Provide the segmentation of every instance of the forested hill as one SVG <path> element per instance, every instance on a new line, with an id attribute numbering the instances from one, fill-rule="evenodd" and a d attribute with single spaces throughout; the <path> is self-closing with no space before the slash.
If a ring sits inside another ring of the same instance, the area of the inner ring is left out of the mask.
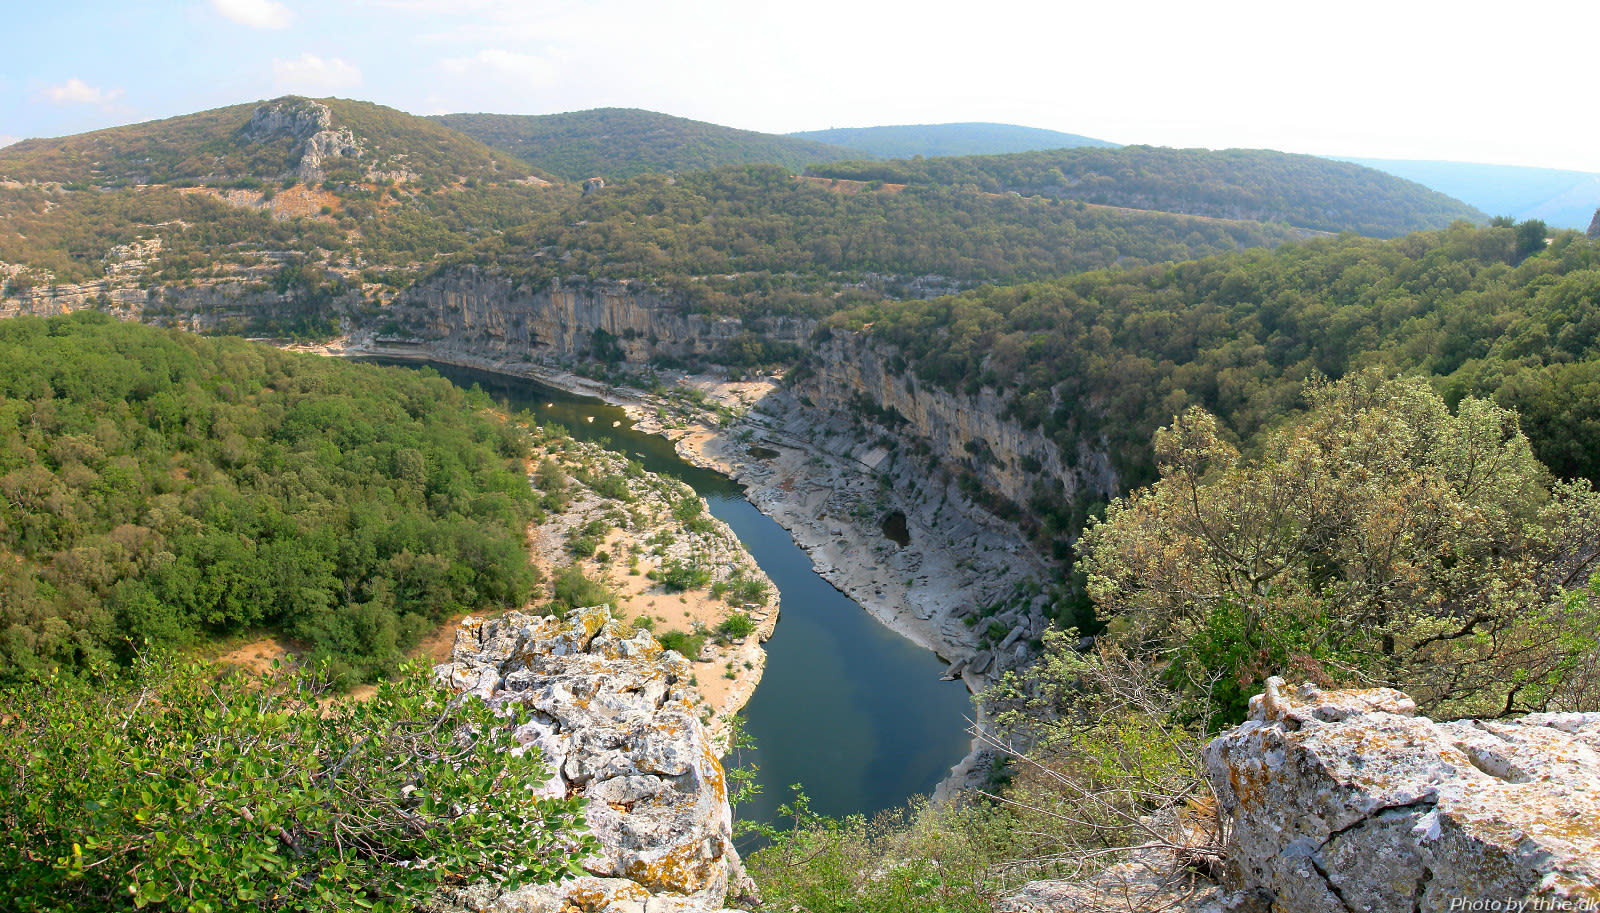
<path id="1" fill-rule="evenodd" d="M 1471 393 L 1515 408 L 1540 460 L 1561 477 L 1600 480 L 1600 246 L 1575 232 L 1559 232 L 1548 246 L 1542 222 L 1482 228 L 1459 226 L 1388 241 L 1350 237 L 1319 239 L 1174 265 L 1097 272 L 1055 281 L 978 290 L 932 301 L 886 302 L 835 315 L 834 326 L 869 329 L 874 338 L 893 347 L 922 381 L 954 389 L 995 388 L 1008 400 L 1007 412 L 1028 428 L 1041 427 L 1071 454 L 1080 440 L 1107 439 L 1124 484 L 1131 488 L 1154 479 L 1150 434 L 1191 404 L 1217 413 L 1235 439 L 1244 440 L 1299 409 L 1303 381 L 1317 373 L 1336 378 L 1364 365 L 1428 375 L 1452 403 Z M 1041 491 L 1040 514 L 1059 510 Z"/>
<path id="2" fill-rule="evenodd" d="M 737 129 L 638 109 L 607 108 L 551 115 L 450 114 L 433 118 L 438 122 L 563 179 L 579 181 L 595 176 L 613 179 L 653 172 L 676 173 L 747 163 L 769 163 L 797 171 L 809 164 L 863 157 L 860 151 L 800 138 Z"/>
<path id="3" fill-rule="evenodd" d="M 467 395 L 440 378 L 285 352 L 235 339 L 208 339 L 84 314 L 0 321 L 0 683 L 39 669 L 228 634 L 266 629 L 294 638 L 356 680 L 389 671 L 422 634 L 456 613 L 524 605 L 537 578 L 523 546 L 525 529 L 541 510 L 525 476 L 529 434 L 491 416 L 487 397 Z"/>
<path id="4" fill-rule="evenodd" d="M 989 192 L 1010 192 L 1118 206 L 1227 218 L 1285 222 L 1302 228 L 1390 237 L 1417 230 L 1443 227 L 1456 220 L 1487 221 L 1484 212 L 1415 183 L 1350 163 L 1262 150 L 1211 150 L 1129 146 L 1112 149 L 1083 148 L 1001 155 L 824 164 L 809 170 L 815 176 L 919 185 L 970 186 Z"/>
<path id="5" fill-rule="evenodd" d="M 1411 180 L 1467 202 L 1492 215 L 1510 217 L 1518 220 L 1539 219 L 1554 227 L 1583 230 L 1588 227 L 1596 209 L 1600 207 L 1600 173 L 1515 166 L 1441 161 L 1367 159 L 1350 158 L 1346 160 Z"/>
<path id="6" fill-rule="evenodd" d="M 345 183 L 383 180 L 440 185 L 466 180 L 502 181 L 526 178 L 535 171 L 524 162 L 495 151 L 436 122 L 372 103 L 331 98 L 315 100 L 290 96 L 267 102 L 241 104 L 172 118 L 60 138 L 25 140 L 0 149 L 0 178 L 24 183 L 49 182 L 88 187 L 120 187 L 134 185 L 204 185 L 214 187 L 248 187 L 294 179 Z"/>
<path id="7" fill-rule="evenodd" d="M 1040 198 L 1026 199 L 937 186 L 872 190 L 798 178 L 775 166 L 746 165 L 678 176 L 644 175 L 609 186 L 466 251 L 450 262 L 497 267 L 538 284 L 562 277 L 642 279 L 683 289 L 697 308 L 749 316 L 777 312 L 831 313 L 841 296 L 851 300 L 880 294 L 922 296 L 927 288 L 958 289 L 985 282 L 1011 282 L 1117 265 L 1180 260 L 1253 246 L 1274 245 L 1299 235 L 1282 226 L 1151 213 L 1134 213 Z"/>
<path id="8" fill-rule="evenodd" d="M 950 123 L 943 124 L 886 126 L 805 131 L 787 134 L 792 137 L 847 147 L 873 156 L 895 158 L 1002 154 L 1086 146 L 1114 148 L 1117 144 L 1090 137 L 1044 129 L 996 123 Z"/>

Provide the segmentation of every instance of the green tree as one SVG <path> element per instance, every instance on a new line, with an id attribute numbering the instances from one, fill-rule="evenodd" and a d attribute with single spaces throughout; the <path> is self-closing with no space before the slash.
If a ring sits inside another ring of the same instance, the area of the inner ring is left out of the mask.
<path id="1" fill-rule="evenodd" d="M 1587 482 L 1553 484 L 1517 427 L 1515 415 L 1486 400 L 1465 398 L 1454 415 L 1425 381 L 1366 372 L 1307 388 L 1308 416 L 1265 437 L 1255 458 L 1245 460 L 1224 440 L 1212 415 L 1193 407 L 1155 435 L 1161 480 L 1113 503 L 1080 543 L 1092 595 L 1113 636 L 1131 653 L 1165 662 L 1169 680 L 1197 689 L 1240 719 L 1242 695 L 1273 671 L 1332 684 L 1374 682 L 1404 688 L 1435 713 L 1481 715 L 1600 706 L 1595 673 L 1597 606 L 1571 592 L 1583 588 L 1600 559 L 1600 501 Z"/>
<path id="2" fill-rule="evenodd" d="M 432 683 L 425 666 L 411 666 L 365 701 L 328 702 L 327 677 L 301 671 L 280 672 L 257 680 L 204 664 L 144 658 L 127 670 L 97 669 L 76 678 L 53 674 L 0 692 L 0 824 L 8 836 L 0 847 L 0 893 L 16 911 L 179 910 L 200 913 L 250 908 L 287 911 L 408 910 L 443 880 L 490 878 L 514 883 L 551 881 L 580 872 L 579 861 L 596 846 L 583 832 L 582 799 L 537 798 L 533 789 L 549 776 L 537 752 L 511 753 L 519 714 L 501 715 L 475 699 L 460 698 Z"/>

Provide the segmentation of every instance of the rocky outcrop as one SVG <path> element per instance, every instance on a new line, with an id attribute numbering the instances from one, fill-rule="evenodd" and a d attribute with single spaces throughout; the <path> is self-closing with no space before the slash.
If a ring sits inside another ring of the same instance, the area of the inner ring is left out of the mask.
<path id="1" fill-rule="evenodd" d="M 1535 714 L 1512 720 L 1436 722 L 1415 715 L 1415 703 L 1394 690 L 1323 692 L 1308 684 L 1289 692 L 1275 678 L 1251 704 L 1251 720 L 1211 742 L 1204 755 L 1229 839 L 1227 852 L 1243 890 L 1279 910 L 1308 913 L 1358 911 L 1571 910 L 1600 908 L 1600 714 Z"/>
<path id="2" fill-rule="evenodd" d="M 458 908 L 503 913 L 526 911 L 602 910 L 617 913 L 699 913 L 720 909 L 730 888 L 741 893 L 751 889 L 732 841 L 732 826 L 725 774 L 708 743 L 689 687 L 689 662 L 675 652 L 664 651 L 648 632 L 634 630 L 613 619 L 604 607 L 575 610 L 566 621 L 514 613 L 489 621 L 463 620 L 450 661 L 435 669 L 440 679 L 493 705 L 523 704 L 533 718 L 515 732 L 519 743 L 539 749 L 555 774 L 542 788 L 543 794 L 587 796 L 585 816 L 603 851 L 584 864 L 591 877 L 503 893 L 481 885 L 448 899 Z"/>
<path id="3" fill-rule="evenodd" d="M 332 124 L 332 111 L 325 105 L 309 99 L 286 97 L 265 103 L 257 107 L 238 135 L 246 142 L 261 143 L 287 136 L 299 142 L 296 152 L 300 159 L 291 173 L 298 180 L 309 183 L 322 180 L 325 176 L 323 165 L 327 159 L 344 157 L 359 158 L 365 153 L 362 145 L 348 128 L 335 129 Z"/>
<path id="4" fill-rule="evenodd" d="M 1600 239 L 1600 209 L 1597 209 L 1586 232 L 1586 236 L 1591 240 Z"/>
<path id="5" fill-rule="evenodd" d="M 710 354 L 745 332 L 756 332 L 775 341 L 802 344 L 814 328 L 812 321 L 795 318 L 772 318 L 750 325 L 737 318 L 690 313 L 684 301 L 636 283 L 604 281 L 554 281 L 545 287 L 530 287 L 482 269 L 464 268 L 419 283 L 407 289 L 383 316 L 405 326 L 415 339 L 443 349 L 469 352 L 480 357 L 495 356 L 559 362 L 580 358 L 619 359 L 642 367 L 664 358 L 678 359 Z"/>
<path id="6" fill-rule="evenodd" d="M 1104 447 L 1095 441 L 1079 441 L 1075 453 L 1065 454 L 1040 428 L 1026 429 L 1016 419 L 1005 417 L 1006 401 L 999 392 L 986 387 L 971 395 L 928 385 L 904 368 L 898 352 L 865 333 L 836 331 L 813 347 L 814 369 L 796 382 L 794 392 L 833 412 L 858 413 L 864 401 L 880 414 L 891 410 L 906 421 L 901 430 L 923 440 L 943 463 L 963 465 L 988 489 L 1019 505 L 1027 505 L 1040 484 L 1059 485 L 1059 495 L 1068 502 L 1083 490 L 1108 499 L 1119 492 L 1119 483 Z M 898 419 L 889 418 L 891 431 Z"/>

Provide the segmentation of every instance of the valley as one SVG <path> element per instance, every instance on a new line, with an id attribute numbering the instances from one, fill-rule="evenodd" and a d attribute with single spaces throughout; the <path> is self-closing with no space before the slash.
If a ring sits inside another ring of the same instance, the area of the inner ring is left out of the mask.
<path id="1" fill-rule="evenodd" d="M 1579 232 L 1502 217 L 1360 165 L 1266 150 L 1173 149 L 976 123 L 780 136 L 617 107 L 558 115 L 415 115 L 364 101 L 287 97 L 0 149 L 0 698 L 0 723 L 96 772 L 88 786 L 45 776 L 55 800 L 0 802 L 0 820 L 52 851 L 0 847 L 0 888 L 117 893 L 176 909 L 170 884 L 117 881 L 122 868 L 204 852 L 151 835 L 150 823 L 191 817 L 243 855 L 216 882 L 317 858 L 281 891 L 348 890 L 340 905 L 449 910 L 927 910 L 1027 913 L 1073 897 L 1195 898 L 1240 909 L 1302 888 L 1232 825 L 1271 834 L 1296 798 L 1238 784 L 1278 756 L 1243 744 L 1258 735 L 1316 755 L 1318 732 L 1404 729 L 1436 742 L 1462 716 L 1550 742 L 1590 740 L 1600 695 L 1600 246 Z M 342 807 L 346 756 L 385 791 L 358 813 L 402 821 L 361 847 L 375 874 L 345 883 L 344 844 L 323 842 L 316 816 Z M 1593 891 L 1581 847 L 1534 820 L 1520 850 L 1506 892 Z M 146 757 L 177 792 L 138 798 L 137 816 L 105 797 L 125 770 L 73 755 L 77 708 L 104 705 L 103 757 Z M 280 775 L 311 803 L 276 831 L 227 836 L 275 813 L 253 785 Z M 1452 777 L 1499 776 L 1485 746 L 1451 735 Z M 22 796 L 39 758 L 0 748 L 0 798 Z M 1307 835 L 1328 885 L 1353 820 Z M 482 801 L 541 854 L 517 855 L 474 810 Z M 1399 757 L 1409 784 L 1420 753 L 1369 747 L 1352 764 Z M 365 746 L 405 755 L 392 784 Z M 246 711 L 253 687 L 283 711 Z M 210 681 L 222 707 L 191 706 Z"/>

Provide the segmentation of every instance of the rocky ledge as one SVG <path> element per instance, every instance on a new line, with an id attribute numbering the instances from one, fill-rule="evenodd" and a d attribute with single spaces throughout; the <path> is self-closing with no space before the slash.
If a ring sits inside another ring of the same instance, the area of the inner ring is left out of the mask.
<path id="1" fill-rule="evenodd" d="M 1245 901 L 1258 900 L 1273 910 L 1340 913 L 1355 911 L 1600 910 L 1600 714 L 1535 714 L 1509 720 L 1468 720 L 1440 723 L 1416 715 L 1413 700 L 1394 690 L 1324 692 L 1306 684 L 1290 691 L 1274 678 L 1252 703 L 1250 720 L 1214 740 L 1205 751 L 1207 770 L 1229 838 L 1225 851 Z"/>
<path id="2" fill-rule="evenodd" d="M 559 913 L 573 909 L 598 913 L 706 913 L 721 909 L 730 890 L 741 894 L 753 890 L 732 842 L 732 823 L 725 776 L 697 716 L 695 693 L 688 689 L 689 662 L 675 652 L 663 650 L 651 635 L 611 618 L 605 606 L 575 610 L 566 620 L 513 613 L 491 620 L 464 619 L 449 662 L 435 668 L 441 681 L 495 705 L 523 704 L 533 717 L 515 733 L 520 744 L 538 747 L 553 772 L 541 794 L 587 796 L 586 819 L 603 850 L 584 864 L 589 877 L 502 893 L 490 885 L 480 885 L 443 898 L 447 907 L 486 913 Z"/>

